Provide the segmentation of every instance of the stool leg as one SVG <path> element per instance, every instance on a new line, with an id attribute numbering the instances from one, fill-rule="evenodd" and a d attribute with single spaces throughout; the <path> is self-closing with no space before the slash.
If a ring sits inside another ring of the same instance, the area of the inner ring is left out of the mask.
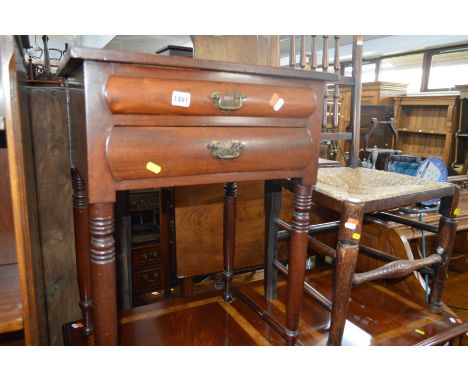
<path id="1" fill-rule="evenodd" d="M 232 289 L 232 283 L 234 263 L 235 243 L 236 210 L 237 183 L 230 182 L 224 184 L 224 210 L 223 233 L 223 247 L 224 269 L 225 289 L 223 297 L 226 302 L 230 302 L 233 300 Z"/>
<path id="2" fill-rule="evenodd" d="M 89 239 L 88 216 L 88 196 L 85 183 L 77 169 L 71 168 L 73 195 L 73 211 L 75 239 L 75 246 L 77 270 L 79 292 L 80 296 L 80 300 L 79 305 L 82 312 L 84 327 L 84 334 L 89 336 L 92 332 L 92 326 L 91 311 L 92 307 L 91 292 L 90 260 Z"/>
<path id="3" fill-rule="evenodd" d="M 312 186 L 296 184 L 294 189 L 293 198 L 293 213 L 291 227 L 292 227 L 290 243 L 290 247 L 288 269 L 288 278 L 286 302 L 286 327 L 285 331 L 288 345 L 294 345 L 298 336 L 298 330 L 303 293 L 308 243 L 309 212 L 311 207 L 312 191 Z"/>
<path id="4" fill-rule="evenodd" d="M 91 274 L 94 308 L 93 312 L 95 332 L 95 345 L 117 345 L 117 315 L 116 282 L 115 245 L 113 236 L 114 228 L 114 203 L 98 203 L 89 205 L 89 214 L 90 247 L 91 257 Z"/>
<path id="5" fill-rule="evenodd" d="M 278 227 L 274 222 L 274 218 L 278 218 L 281 210 L 282 187 L 278 185 L 273 181 L 265 181 L 264 198 L 265 220 L 265 249 L 264 266 L 265 271 L 264 280 L 264 294 L 266 299 L 270 301 L 277 298 L 277 269 L 272 265 L 277 258 L 278 252 Z"/>
<path id="6" fill-rule="evenodd" d="M 330 330 L 328 341 L 328 345 L 341 345 L 348 309 L 353 277 L 359 249 L 358 245 L 361 234 L 364 204 L 359 202 L 345 201 L 342 205 L 335 264 L 333 288 L 333 293 Z"/>
<path id="7" fill-rule="evenodd" d="M 442 294 L 447 273 L 456 233 L 457 227 L 457 222 L 454 217 L 458 214 L 456 211 L 459 193 L 457 189 L 457 193 L 453 196 L 448 197 L 441 199 L 441 206 L 439 211 L 442 215 L 439 221 L 438 240 L 438 245 L 437 250 L 442 256 L 444 261 L 436 267 L 434 268 L 435 272 L 432 280 L 431 291 L 429 298 L 429 309 L 436 313 L 440 313 L 442 309 Z"/>

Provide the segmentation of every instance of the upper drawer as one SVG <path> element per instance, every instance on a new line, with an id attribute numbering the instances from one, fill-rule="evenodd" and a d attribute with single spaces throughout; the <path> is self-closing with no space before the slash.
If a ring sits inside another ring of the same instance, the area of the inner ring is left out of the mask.
<path id="1" fill-rule="evenodd" d="M 107 141 L 107 160 L 115 180 L 175 177 L 179 176 L 266 171 L 292 171 L 305 169 L 312 161 L 314 150 L 313 140 L 306 128 L 279 128 L 233 127 L 229 128 L 209 127 L 126 127 L 122 126 L 112 129 Z M 153 172 L 147 165 L 151 163 L 156 164 L 157 172 Z"/>
<path id="2" fill-rule="evenodd" d="M 117 114 L 181 115 L 215 116 L 222 115 L 269 117 L 308 117 L 316 110 L 317 100 L 313 89 L 298 87 L 286 87 L 223 82 L 188 80 L 178 80 L 154 78 L 119 76 L 109 76 L 105 90 L 105 97 L 112 113 Z"/>

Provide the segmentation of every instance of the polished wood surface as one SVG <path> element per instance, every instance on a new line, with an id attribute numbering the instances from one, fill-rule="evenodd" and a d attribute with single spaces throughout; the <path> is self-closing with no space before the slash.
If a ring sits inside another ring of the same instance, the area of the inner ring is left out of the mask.
<path id="1" fill-rule="evenodd" d="M 172 181 L 165 178 L 174 178 L 184 176 L 204 176 L 222 173 L 229 174 L 235 174 L 259 171 L 283 171 L 298 172 L 310 162 L 313 155 L 313 144 L 306 129 L 292 128 L 282 128 L 268 129 L 253 127 L 211 128 L 183 127 L 135 127 L 124 126 L 114 128 L 107 140 L 107 152 L 106 157 L 114 179 L 119 180 L 145 179 L 159 181 L 165 180 L 165 186 Z M 230 160 L 215 157 L 207 145 L 215 141 L 240 141 L 244 145 L 237 158 Z M 148 170 L 147 165 L 151 161 L 159 166 L 159 172 L 155 173 Z M 129 156 L 127 152 L 128 147 L 132 147 L 136 154 Z M 259 140 L 257 136 L 262 136 L 265 140 Z"/>
<path id="2" fill-rule="evenodd" d="M 278 286 L 278 300 L 266 301 L 263 297 L 263 280 L 253 282 L 234 289 L 235 300 L 230 304 L 225 304 L 219 292 L 214 292 L 193 296 L 189 298 L 168 300 L 122 312 L 119 319 L 119 345 L 286 345 L 286 340 L 276 330 L 261 317 L 259 313 L 269 317 L 281 324 L 285 323 L 286 279 L 280 275 Z M 348 316 L 344 330 L 343 345 L 398 345 L 402 346 L 443 344 L 468 330 L 468 325 L 456 322 L 456 316 L 444 310 L 441 315 L 434 314 L 424 307 L 423 299 L 417 299 L 371 281 L 365 286 L 358 286 L 352 290 Z M 296 345 L 326 345 L 331 314 L 306 294 L 303 303 L 303 309 L 299 325 L 299 335 Z M 319 271 L 315 270 L 307 273 L 306 280 L 326 296 L 331 298 L 332 269 Z M 85 344 L 79 328 L 73 329 L 70 323 L 63 326 L 67 344 Z M 246 302 L 246 297 L 257 307 L 257 311 Z"/>
<path id="3" fill-rule="evenodd" d="M 297 338 L 299 321 L 303 297 L 303 287 L 305 272 L 305 264 L 307 259 L 308 249 L 308 237 L 309 215 L 312 199 L 312 189 L 311 185 L 295 184 L 292 201 L 293 209 L 290 234 L 291 234 L 288 264 L 287 298 L 286 309 L 286 323 L 285 332 L 288 345 L 293 345 Z"/>
<path id="4" fill-rule="evenodd" d="M 93 319 L 95 331 L 95 339 L 97 344 L 104 345 L 112 345 L 116 343 L 117 339 L 117 307 L 115 301 L 116 297 L 115 256 L 115 242 L 113 237 L 114 229 L 114 207 L 113 203 L 101 203 L 97 204 L 90 204 L 89 209 L 89 224 L 91 267 L 91 279 L 93 304 L 95 308 L 93 311 Z M 102 307 L 98 310 L 96 307 Z"/>
<path id="5" fill-rule="evenodd" d="M 23 315 L 18 270 L 18 264 L 9 264 L 0 266 L 0 291 L 1 289 L 0 298 L 0 334 L 23 329 Z"/>
<path id="6" fill-rule="evenodd" d="M 105 89 L 106 100 L 113 114 L 175 115 L 212 116 L 224 116 L 226 111 L 220 108 L 213 108 L 212 94 L 216 92 L 231 97 L 240 92 L 243 98 L 240 107 L 236 110 L 229 111 L 230 116 L 288 117 L 306 118 L 312 114 L 317 106 L 315 93 L 311 89 L 237 83 L 234 89 L 231 83 L 179 79 L 152 78 L 119 76 L 110 76 Z M 173 104 L 172 95 L 174 90 L 190 94 L 189 107 L 181 107 Z M 273 107 L 280 96 L 285 102 L 281 108 L 277 109 Z M 136 93 L 145 93 L 145 97 L 139 100 L 132 96 Z M 272 98 L 274 94 L 278 94 L 276 98 Z"/>

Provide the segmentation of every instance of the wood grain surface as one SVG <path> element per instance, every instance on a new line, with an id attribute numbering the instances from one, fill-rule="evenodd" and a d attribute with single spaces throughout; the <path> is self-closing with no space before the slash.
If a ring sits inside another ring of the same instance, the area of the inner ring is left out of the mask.
<path id="1" fill-rule="evenodd" d="M 47 316 L 49 331 L 49 340 L 51 345 L 58 345 L 62 343 L 61 327 L 63 323 L 80 317 L 78 289 L 75 258 L 72 204 L 72 190 L 68 149 L 68 138 L 66 114 L 65 93 L 63 89 L 37 87 L 28 89 L 30 108 L 32 137 L 34 148 L 34 165 L 36 174 L 38 210 L 43 264 L 43 269 L 47 307 Z"/>
<path id="2" fill-rule="evenodd" d="M 17 264 L 1 265 L 0 268 L 0 333 L 12 332 L 23 328 L 23 317 L 20 291 L 19 284 L 18 268 Z"/>
<path id="3" fill-rule="evenodd" d="M 223 191 L 223 184 L 180 187 L 175 189 L 176 238 L 177 272 L 178 277 L 187 277 L 218 272 L 223 270 L 222 245 Z M 264 206 L 263 197 L 264 182 L 260 181 L 252 182 L 238 182 L 235 260 L 233 268 L 237 269 L 262 264 L 264 259 Z M 292 200 L 289 192 L 283 190 L 283 205 L 281 218 L 289 222 L 292 209 L 291 206 Z M 280 258 L 286 258 L 288 247 L 287 243 L 281 243 L 280 248 Z"/>
<path id="4" fill-rule="evenodd" d="M 11 199 L 10 177 L 9 176 L 7 150 L 6 148 L 0 148 L 0 229 L 0 266 L 6 264 L 12 264 L 17 262 L 16 257 L 16 248 Z"/>

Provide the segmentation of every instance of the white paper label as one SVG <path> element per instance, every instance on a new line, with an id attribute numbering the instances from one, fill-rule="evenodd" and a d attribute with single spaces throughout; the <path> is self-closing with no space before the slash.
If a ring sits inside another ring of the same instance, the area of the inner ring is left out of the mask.
<path id="1" fill-rule="evenodd" d="M 171 104 L 174 106 L 185 107 L 189 107 L 190 105 L 191 98 L 191 94 L 186 92 L 174 91 L 173 90 Z"/>
<path id="2" fill-rule="evenodd" d="M 345 226 L 348 229 L 355 230 L 357 226 L 358 225 L 348 222 L 347 223 L 346 221 Z"/>
<path id="3" fill-rule="evenodd" d="M 279 111 L 284 104 L 285 102 L 283 98 L 279 98 L 276 102 L 273 107 L 275 111 Z"/>

